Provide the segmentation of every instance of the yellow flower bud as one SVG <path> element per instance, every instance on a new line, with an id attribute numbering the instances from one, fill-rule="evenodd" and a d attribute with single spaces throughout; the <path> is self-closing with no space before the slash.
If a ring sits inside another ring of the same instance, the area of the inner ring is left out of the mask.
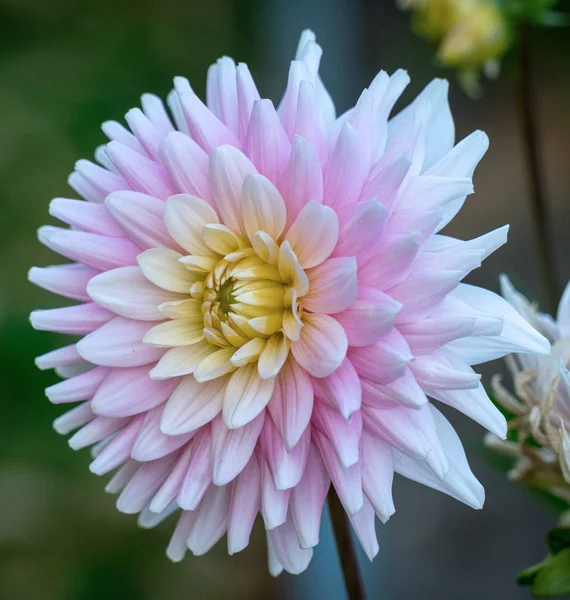
<path id="1" fill-rule="evenodd" d="M 445 35 L 439 49 L 438 55 L 442 63 L 448 66 L 456 68 L 482 68 L 487 62 L 499 59 L 507 49 L 510 41 L 508 26 L 500 11 L 492 1 L 486 2 L 479 0 L 475 8 L 458 17 L 453 25 Z M 470 0 L 465 0 L 464 5 Z"/>

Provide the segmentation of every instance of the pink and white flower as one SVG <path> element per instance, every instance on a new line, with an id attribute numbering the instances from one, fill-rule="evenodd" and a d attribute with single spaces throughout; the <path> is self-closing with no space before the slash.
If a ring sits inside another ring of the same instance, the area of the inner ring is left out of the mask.
<path id="1" fill-rule="evenodd" d="M 504 419 L 491 403 L 471 366 L 512 352 L 548 352 L 550 345 L 499 296 L 460 281 L 506 240 L 507 226 L 465 243 L 438 233 L 455 215 L 473 189 L 471 176 L 489 141 L 478 131 L 456 145 L 445 81 L 433 80 L 409 107 L 390 119 L 393 106 L 409 81 L 406 72 L 379 73 L 351 110 L 339 117 L 317 73 L 322 51 L 309 31 L 302 35 L 279 108 L 261 97 L 246 66 L 223 57 L 208 71 L 207 104 L 201 102 L 186 79 L 177 78 L 168 102 L 173 122 L 158 97 L 144 94 L 141 108 L 126 113 L 129 130 L 114 121 L 102 125 L 111 142 L 96 151 L 98 164 L 80 160 L 68 183 L 84 200 L 55 199 L 49 212 L 72 228 L 42 227 L 38 235 L 43 244 L 73 261 L 70 265 L 31 269 L 30 281 L 81 303 L 31 314 L 33 327 L 84 336 L 77 342 L 36 359 L 40 369 L 55 368 L 65 380 L 46 390 L 53 403 L 80 403 L 54 422 L 62 435 L 76 430 L 69 442 L 74 450 L 93 445 L 92 472 L 102 475 L 118 468 L 106 489 L 120 494 L 116 505 L 123 513 L 140 513 L 139 524 L 150 528 L 175 511 L 180 515 L 167 554 L 180 561 L 188 547 L 196 556 L 207 552 L 227 531 L 230 554 L 245 549 L 256 514 L 261 513 L 267 531 L 270 571 L 298 573 L 306 569 L 319 538 L 321 513 L 331 481 L 369 558 L 376 554 L 375 515 L 385 522 L 394 511 L 391 489 L 394 472 L 440 490 L 478 509 L 483 505 L 484 491 L 469 469 L 458 435 L 427 397 L 455 407 L 501 437 L 506 431 Z"/>

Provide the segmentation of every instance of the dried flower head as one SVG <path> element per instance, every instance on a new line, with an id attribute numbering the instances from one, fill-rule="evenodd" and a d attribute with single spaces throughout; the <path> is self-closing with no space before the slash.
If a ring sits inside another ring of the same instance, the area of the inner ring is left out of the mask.
<path id="1" fill-rule="evenodd" d="M 508 422 L 510 429 L 516 432 L 516 439 L 507 441 L 499 440 L 490 433 L 485 439 L 488 445 L 516 459 L 515 465 L 509 473 L 510 478 L 547 489 L 554 494 L 570 502 L 570 454 L 570 373 L 568 369 L 570 362 L 570 283 L 566 288 L 559 305 L 556 320 L 548 314 L 542 313 L 521 294 L 516 291 L 506 276 L 501 277 L 502 294 L 518 312 L 537 330 L 552 342 L 552 354 L 544 356 L 520 355 L 508 356 L 507 361 L 513 379 L 514 395 L 503 386 L 499 374 L 493 378 L 493 391 L 497 400 L 514 418 Z"/>

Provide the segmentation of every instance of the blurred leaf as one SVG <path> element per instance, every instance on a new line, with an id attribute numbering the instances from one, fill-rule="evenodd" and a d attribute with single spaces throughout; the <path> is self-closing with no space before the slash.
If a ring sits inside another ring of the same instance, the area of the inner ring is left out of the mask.
<path id="1" fill-rule="evenodd" d="M 517 579 L 517 583 L 520 585 L 532 585 L 542 567 L 548 562 L 550 557 L 547 557 L 545 560 L 524 570 L 518 574 Z"/>
<path id="2" fill-rule="evenodd" d="M 566 548 L 554 556 L 550 557 L 544 565 L 538 572 L 534 581 L 532 589 L 534 595 L 540 597 L 554 597 L 570 593 L 570 548 Z"/>
<path id="3" fill-rule="evenodd" d="M 566 527 L 557 527 L 550 530 L 547 535 L 547 543 L 550 550 L 553 554 L 557 554 L 563 550 L 570 547 L 570 528 Z"/>

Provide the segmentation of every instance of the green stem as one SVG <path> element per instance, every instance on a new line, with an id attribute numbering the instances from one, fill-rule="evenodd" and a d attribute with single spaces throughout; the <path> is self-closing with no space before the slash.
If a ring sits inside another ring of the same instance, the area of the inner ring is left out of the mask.
<path id="1" fill-rule="evenodd" d="M 332 487 L 328 496 L 329 508 L 333 530 L 348 596 L 349 600 L 365 600 L 365 596 L 364 589 L 360 574 L 348 517 L 335 491 Z"/>
<path id="2" fill-rule="evenodd" d="M 556 273 L 556 258 L 550 217 L 544 190 L 545 189 L 540 154 L 540 144 L 536 102 L 534 91 L 534 84 L 531 41 L 529 28 L 524 24 L 520 24 L 518 34 L 518 62 L 517 87 L 521 129 L 523 141 L 530 194 L 533 223 L 535 227 L 535 241 L 540 272 L 540 279 L 547 303 L 546 309 L 555 315 L 559 297 L 559 291 Z"/>

